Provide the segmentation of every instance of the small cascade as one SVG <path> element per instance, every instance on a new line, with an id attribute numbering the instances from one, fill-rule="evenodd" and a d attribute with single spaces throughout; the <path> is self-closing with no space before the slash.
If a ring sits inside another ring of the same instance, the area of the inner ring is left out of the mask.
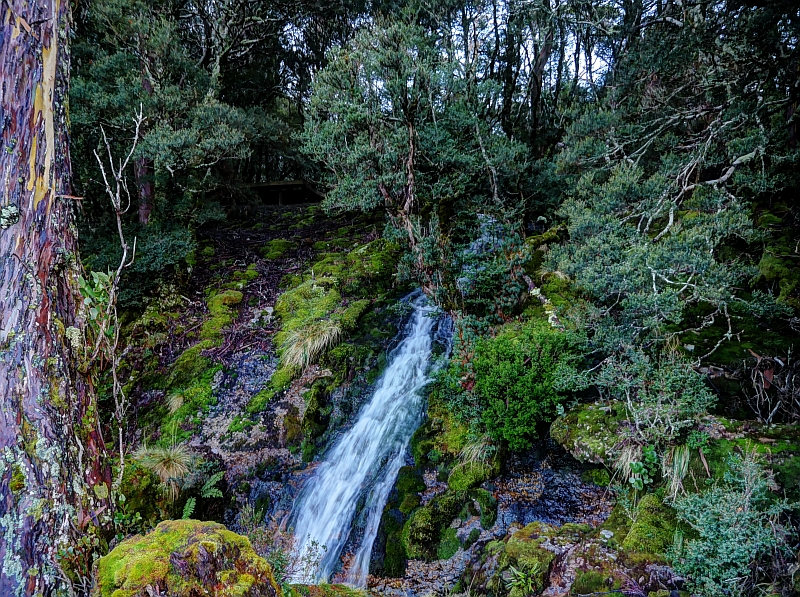
<path id="1" fill-rule="evenodd" d="M 423 418 L 424 398 L 420 392 L 430 379 L 433 338 L 436 331 L 443 335 L 450 334 L 449 327 L 438 325 L 422 293 L 412 299 L 413 313 L 403 333 L 403 339 L 391 353 L 386 370 L 376 384 L 373 395 L 359 412 L 354 423 L 327 453 L 295 500 L 290 517 L 296 538 L 295 557 L 316 560 L 315 554 L 321 556 L 315 570 L 302 570 L 294 581 L 305 583 L 327 582 L 339 566 L 342 549 L 349 540 L 356 514 L 365 522 L 363 535 L 346 572 L 347 581 L 356 586 L 364 586 L 368 572 L 370 556 L 377 533 L 382 512 L 399 470 L 403 465 L 408 442 Z M 357 514 L 357 504 L 363 500 L 363 510 Z"/>

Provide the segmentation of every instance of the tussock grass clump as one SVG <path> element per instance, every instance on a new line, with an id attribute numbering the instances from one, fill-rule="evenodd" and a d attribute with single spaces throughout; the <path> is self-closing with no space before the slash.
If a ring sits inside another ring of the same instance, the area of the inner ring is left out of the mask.
<path id="1" fill-rule="evenodd" d="M 134 452 L 133 458 L 146 468 L 152 471 L 167 488 L 173 501 L 177 498 L 180 482 L 188 475 L 193 458 L 185 444 L 172 444 L 168 446 L 143 446 Z"/>
<path id="2" fill-rule="evenodd" d="M 310 322 L 306 325 L 288 333 L 282 345 L 282 359 L 285 366 L 303 368 L 316 361 L 319 356 L 337 345 L 343 336 L 343 330 L 340 323 L 332 319 L 323 319 Z"/>
<path id="3" fill-rule="evenodd" d="M 669 449 L 662 460 L 662 475 L 667 483 L 667 495 L 668 499 L 675 499 L 679 492 L 683 490 L 683 480 L 688 472 L 690 461 L 690 451 L 687 445 L 678 445 Z"/>

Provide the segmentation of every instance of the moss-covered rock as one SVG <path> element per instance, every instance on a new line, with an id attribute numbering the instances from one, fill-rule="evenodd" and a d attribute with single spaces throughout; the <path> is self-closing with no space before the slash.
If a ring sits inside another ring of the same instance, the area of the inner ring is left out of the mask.
<path id="1" fill-rule="evenodd" d="M 241 303 L 243 296 L 242 292 L 230 289 L 217 293 L 212 293 L 207 302 L 211 317 L 203 324 L 200 335 L 202 340 L 219 341 L 222 337 L 222 330 L 232 322 L 234 313 L 232 308 Z"/>
<path id="2" fill-rule="evenodd" d="M 456 529 L 448 527 L 442 534 L 439 544 L 437 547 L 437 559 L 442 560 L 447 560 L 454 556 L 461 546 L 461 544 L 458 538 Z"/>
<path id="3" fill-rule="evenodd" d="M 448 491 L 432 500 L 426 505 L 415 510 L 403 527 L 402 541 L 409 558 L 430 560 L 437 559 L 437 549 L 443 531 L 458 514 L 467 498 L 463 492 L 456 492 Z"/>
<path id="4" fill-rule="evenodd" d="M 563 416 L 559 417 L 551 424 L 550 435 L 577 459 L 582 462 L 590 462 L 598 464 L 611 464 L 614 450 L 620 439 L 618 435 L 620 422 L 624 417 L 624 409 L 615 402 L 610 405 L 589 404 L 580 405 Z"/>
<path id="5" fill-rule="evenodd" d="M 268 563 L 254 552 L 248 539 L 229 531 L 222 524 L 192 520 L 164 521 L 145 536 L 138 535 L 124 541 L 97 562 L 97 582 L 93 593 L 94 597 L 147 597 L 157 591 L 175 597 L 193 597 L 197 595 L 215 595 L 221 597 L 276 597 L 281 595 Z"/>
<path id="6" fill-rule="evenodd" d="M 636 517 L 622 544 L 622 548 L 628 552 L 653 555 L 663 555 L 673 542 L 676 526 L 675 513 L 673 509 L 665 505 L 659 497 L 654 494 L 644 495 L 638 504 Z"/>
<path id="7" fill-rule="evenodd" d="M 496 475 L 497 469 L 489 464 L 481 462 L 468 462 L 459 464 L 452 469 L 447 481 L 449 489 L 456 491 L 465 491 L 476 487 Z"/>
<path id="8" fill-rule="evenodd" d="M 508 538 L 498 561 L 498 570 L 490 581 L 489 586 L 495 594 L 504 594 L 508 593 L 509 597 L 526 597 L 530 588 L 535 593 L 541 592 L 547 586 L 551 566 L 555 558 L 555 554 L 541 546 L 548 535 L 557 533 L 557 529 L 539 522 L 535 522 L 518 531 Z"/>
<path id="9" fill-rule="evenodd" d="M 240 270 L 233 272 L 232 279 L 231 281 L 223 285 L 223 288 L 237 290 L 243 289 L 246 285 L 259 277 L 259 273 L 256 264 L 254 263 L 248 266 L 245 270 Z"/>

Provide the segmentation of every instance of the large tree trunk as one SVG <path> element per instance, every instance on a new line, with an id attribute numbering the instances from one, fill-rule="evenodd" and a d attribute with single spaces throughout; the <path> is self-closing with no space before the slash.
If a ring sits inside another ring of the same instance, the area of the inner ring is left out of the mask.
<path id="1" fill-rule="evenodd" d="M 79 263 L 70 189 L 70 168 L 67 131 L 67 101 L 69 70 L 70 1 L 66 0 L 5 0 L 0 6 L 0 205 L 0 436 L 0 596 L 66 593 L 64 571 L 59 563 L 58 552 L 68 546 L 79 547 L 77 537 L 88 535 L 89 527 L 105 515 L 111 478 L 102 460 L 103 444 L 97 421 L 97 410 L 89 379 L 80 373 L 76 362 L 83 356 L 82 322 L 78 315 L 82 304 L 78 290 Z"/>

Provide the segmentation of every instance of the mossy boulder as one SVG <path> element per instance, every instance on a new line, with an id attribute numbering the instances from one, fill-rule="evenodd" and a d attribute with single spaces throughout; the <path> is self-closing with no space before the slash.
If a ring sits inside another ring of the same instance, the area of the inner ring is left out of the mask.
<path id="1" fill-rule="evenodd" d="M 637 515 L 627 535 L 622 543 L 622 548 L 627 552 L 654 555 L 663 555 L 673 542 L 676 526 L 675 510 L 664 504 L 660 498 L 654 494 L 647 494 L 641 499 L 637 508 Z"/>
<path id="2" fill-rule="evenodd" d="M 371 561 L 370 573 L 380 576 L 401 577 L 406 571 L 407 555 L 402 539 L 404 524 L 412 512 L 419 507 L 421 501 L 419 493 L 425 490 L 425 484 L 422 476 L 418 470 L 409 466 L 404 466 L 399 470 L 397 479 L 381 518 L 376 552 L 378 556 Z M 383 558 L 379 557 L 383 551 Z"/>
<path id="3" fill-rule="evenodd" d="M 197 595 L 214 595 L 220 597 L 279 597 L 281 593 L 268 563 L 254 552 L 248 539 L 229 531 L 222 524 L 194 520 L 162 521 L 153 531 L 144 536 L 138 535 L 122 542 L 97 563 L 97 580 L 92 597 L 148 597 L 156 592 L 174 597 L 193 597 Z"/>
<path id="4" fill-rule="evenodd" d="M 557 528 L 538 522 L 534 522 L 513 534 L 507 541 L 498 561 L 499 567 L 489 584 L 495 594 L 505 594 L 505 589 L 509 588 L 508 597 L 525 597 L 524 585 L 535 587 L 535 592 L 541 592 L 547 585 L 552 564 L 556 556 L 553 552 L 545 549 L 542 545 L 550 534 L 557 534 Z M 514 576 L 511 572 L 512 568 L 517 571 L 517 575 L 523 575 L 530 581 L 515 587 Z"/>
<path id="5" fill-rule="evenodd" d="M 437 550 L 443 531 L 458 514 L 467 498 L 464 492 L 457 492 L 447 491 L 424 506 L 415 510 L 403 527 L 402 540 L 406 552 L 410 558 L 429 560 L 437 559 Z"/>
<path id="6" fill-rule="evenodd" d="M 261 251 L 265 259 L 272 260 L 279 259 L 288 251 L 297 248 L 297 243 L 286 239 L 273 239 L 266 243 L 266 244 Z"/>
<path id="7" fill-rule="evenodd" d="M 447 482 L 450 489 L 456 491 L 465 491 L 473 488 L 490 479 L 496 475 L 499 467 L 495 466 L 491 463 L 475 462 L 467 462 L 456 465 L 451 472 Z"/>
<path id="8" fill-rule="evenodd" d="M 612 462 L 615 446 L 619 443 L 620 439 L 618 434 L 620 421 L 624 419 L 624 409 L 615 402 L 609 405 L 593 404 L 580 405 L 563 416 L 559 417 L 552 423 L 550 431 L 551 437 L 560 444 L 578 460 L 582 462 L 589 462 L 597 464 L 606 464 Z"/>

